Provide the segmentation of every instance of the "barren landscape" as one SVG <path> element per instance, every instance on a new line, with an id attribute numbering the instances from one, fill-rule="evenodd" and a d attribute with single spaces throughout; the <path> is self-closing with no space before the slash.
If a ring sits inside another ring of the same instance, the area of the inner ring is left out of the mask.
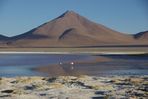
<path id="1" fill-rule="evenodd" d="M 73 77 L 75 76 L 69 76 L 49 77 L 26 77 L 6 78 L 1 78 L 0 81 L 0 98 L 3 99 L 147 99 L 148 95 L 148 77 L 146 76 L 116 76 L 100 77 L 86 76 L 82 75 L 84 76 Z"/>
<path id="2" fill-rule="evenodd" d="M 13 36 L 8 37 L 0 34 L 0 99 L 148 99 L 148 61 L 148 31 L 141 31 L 141 32 L 132 34 L 119 32 L 99 23 L 96 23 L 73 11 L 68 10 L 58 17 L 40 25 L 24 33 Z"/>

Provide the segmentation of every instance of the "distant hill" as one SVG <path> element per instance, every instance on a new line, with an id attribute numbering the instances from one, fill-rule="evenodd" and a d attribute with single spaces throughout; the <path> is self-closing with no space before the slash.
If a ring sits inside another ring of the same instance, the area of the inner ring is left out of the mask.
<path id="1" fill-rule="evenodd" d="M 10 38 L 6 36 L 0 34 L 0 41 L 6 41 Z"/>
<path id="2" fill-rule="evenodd" d="M 138 33 L 134 35 L 134 37 L 137 42 L 137 44 L 140 43 L 138 44 L 144 45 L 148 45 L 148 31 L 144 31 L 139 33 Z"/>
<path id="3" fill-rule="evenodd" d="M 31 30 L 27 32 L 17 36 L 11 37 L 11 40 L 9 40 L 8 44 L 15 47 L 72 47 L 91 46 L 99 46 L 118 45 L 127 45 L 136 44 L 137 40 L 137 36 L 134 35 L 134 36 L 118 32 L 102 25 L 100 24 L 95 23 L 80 15 L 72 11 L 68 11 L 58 17 Z M 141 44 L 141 40 L 140 43 L 138 44 Z"/>
<path id="4" fill-rule="evenodd" d="M 9 42 L 9 37 L 7 37 L 3 35 L 0 34 L 0 47 L 4 47 L 7 46 L 8 40 Z"/>
<path id="5" fill-rule="evenodd" d="M 143 31 L 145 32 L 141 32 L 134 35 L 135 38 L 138 39 L 143 40 L 147 40 L 148 42 L 148 31 Z"/>

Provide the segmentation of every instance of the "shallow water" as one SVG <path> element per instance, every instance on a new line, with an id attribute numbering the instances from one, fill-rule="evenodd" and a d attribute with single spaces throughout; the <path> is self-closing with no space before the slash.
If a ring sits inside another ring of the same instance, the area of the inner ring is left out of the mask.
<path id="1" fill-rule="evenodd" d="M 39 72 L 36 71 L 33 71 L 32 68 L 34 68 L 44 66 L 51 64 L 59 64 L 59 62 L 70 62 L 74 60 L 76 61 L 79 60 L 83 60 L 87 61 L 88 60 L 92 60 L 93 58 L 93 56 L 85 55 L 56 55 L 58 54 L 54 55 L 46 54 L 47 55 L 43 54 L 4 54 L 0 55 L 0 76 L 12 77 L 15 76 L 45 76 L 48 74 Z"/>
<path id="2" fill-rule="evenodd" d="M 84 63 L 80 63 L 75 64 L 76 67 L 78 71 L 80 70 L 87 71 L 87 73 L 85 74 L 92 75 L 148 75 L 148 55 L 94 55 L 96 56 L 90 55 L 68 55 L 60 54 L 62 55 L 38 54 L 4 54 L 0 55 L 0 76 L 12 77 L 17 76 L 46 76 L 49 74 L 38 72 L 31 69 L 34 68 L 47 66 L 51 64 L 59 64 L 59 62 L 66 63 L 68 63 L 74 61 L 83 61 Z M 101 56 L 112 59 L 110 61 L 93 63 L 86 63 L 84 62 L 91 61 L 92 61 L 97 58 L 95 57 L 99 57 Z"/>

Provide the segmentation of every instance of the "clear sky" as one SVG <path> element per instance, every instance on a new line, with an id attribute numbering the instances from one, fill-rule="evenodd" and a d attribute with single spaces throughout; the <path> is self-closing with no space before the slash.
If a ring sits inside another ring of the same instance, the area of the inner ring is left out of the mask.
<path id="1" fill-rule="evenodd" d="M 143 31 L 148 30 L 148 0 L 0 0 L 0 34 L 2 34 L 8 36 L 12 36 L 20 34 L 28 31 L 42 24 L 55 18 L 63 13 L 68 10 L 72 10 L 80 14 L 81 15 L 86 17 L 91 20 L 104 25 L 108 27 L 116 30 L 122 32 L 131 34 L 136 33 Z"/>

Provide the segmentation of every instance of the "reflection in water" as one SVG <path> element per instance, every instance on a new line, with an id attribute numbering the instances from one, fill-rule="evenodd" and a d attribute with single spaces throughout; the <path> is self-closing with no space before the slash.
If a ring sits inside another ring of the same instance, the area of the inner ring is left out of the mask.
<path id="1" fill-rule="evenodd" d="M 44 70 L 44 66 L 48 66 L 49 65 L 54 64 L 54 65 L 59 64 L 60 68 L 61 70 L 61 68 L 65 70 L 67 72 L 75 71 L 76 72 L 85 72 L 85 74 L 92 75 L 148 75 L 148 55 L 94 55 L 96 56 L 90 55 L 67 55 L 61 54 L 63 55 L 37 54 L 2 54 L 4 55 L 0 55 L 0 76 L 6 76 L 10 77 L 17 76 L 47 76 L 46 72 L 38 72 L 34 70 L 31 69 L 36 68 L 43 68 Z M 111 59 L 107 61 L 103 61 L 99 62 L 99 58 L 97 62 L 96 59 L 99 57 L 103 57 Z M 53 66 L 51 67 L 53 68 L 48 67 L 47 69 L 52 69 L 55 67 Z M 58 71 L 56 67 L 55 70 L 57 70 Z"/>
<path id="2" fill-rule="evenodd" d="M 23 66 L 26 65 L 41 65 L 54 64 L 58 63 L 62 61 L 63 62 L 65 62 L 73 60 L 89 60 L 94 58 L 92 56 L 84 55 L 57 55 L 57 54 L 55 55 L 51 54 L 53 55 L 45 54 L 47 55 L 43 54 L 4 54 L 6 55 L 2 54 L 4 55 L 0 55 L 0 66 L 6 66 L 23 65 Z"/>

